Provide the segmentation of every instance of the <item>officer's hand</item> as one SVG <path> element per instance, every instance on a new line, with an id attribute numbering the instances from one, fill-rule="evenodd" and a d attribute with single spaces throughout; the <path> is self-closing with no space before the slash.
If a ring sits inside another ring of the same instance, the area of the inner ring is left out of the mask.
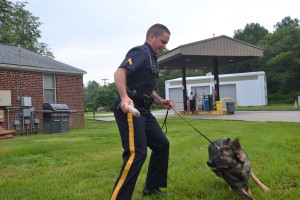
<path id="1" fill-rule="evenodd" d="M 173 108 L 175 106 L 175 102 L 172 100 L 164 100 L 162 103 L 163 107 L 167 109 Z"/>
<path id="2" fill-rule="evenodd" d="M 128 109 L 128 105 L 132 105 L 134 108 L 134 104 L 132 100 L 133 99 L 128 98 L 130 97 L 126 97 L 122 99 L 120 105 L 121 108 L 124 113 L 128 113 L 129 112 Z"/>

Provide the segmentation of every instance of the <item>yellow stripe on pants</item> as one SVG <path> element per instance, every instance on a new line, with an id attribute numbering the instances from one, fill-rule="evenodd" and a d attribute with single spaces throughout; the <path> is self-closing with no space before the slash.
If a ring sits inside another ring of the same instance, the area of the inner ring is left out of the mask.
<path id="1" fill-rule="evenodd" d="M 111 200 L 116 200 L 116 199 L 121 187 L 123 184 L 125 180 L 132 165 L 135 155 L 134 135 L 133 121 L 133 117 L 131 113 L 128 113 L 127 116 L 129 132 L 129 140 L 130 156 L 126 164 L 122 174 L 114 191 L 112 195 Z"/>

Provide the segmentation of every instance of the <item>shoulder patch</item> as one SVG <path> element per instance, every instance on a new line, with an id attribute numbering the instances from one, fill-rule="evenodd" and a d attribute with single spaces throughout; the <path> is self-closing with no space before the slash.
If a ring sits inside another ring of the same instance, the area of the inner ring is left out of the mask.
<path id="1" fill-rule="evenodd" d="M 131 65 L 132 65 L 132 59 L 130 58 L 126 61 Z"/>

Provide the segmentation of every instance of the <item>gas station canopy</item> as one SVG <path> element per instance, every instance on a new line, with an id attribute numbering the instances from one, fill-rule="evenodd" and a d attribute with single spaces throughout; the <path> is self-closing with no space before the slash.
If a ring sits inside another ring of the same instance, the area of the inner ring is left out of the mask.
<path id="1" fill-rule="evenodd" d="M 219 101 L 220 92 L 219 89 L 219 75 L 218 70 L 219 66 L 223 66 L 239 62 L 244 61 L 263 56 L 263 51 L 260 47 L 223 35 L 220 36 L 187 44 L 178 47 L 158 57 L 158 64 L 161 69 L 166 69 L 170 70 L 181 69 L 182 73 L 183 95 L 185 110 L 187 109 L 186 104 L 186 69 L 194 69 L 209 68 L 213 67 L 214 81 L 216 93 L 215 99 Z"/>
<path id="2" fill-rule="evenodd" d="M 214 62 L 213 61 L 216 57 L 218 60 L 218 65 L 223 66 L 238 62 L 249 60 L 254 58 L 263 56 L 263 52 L 262 48 L 255 46 L 251 44 L 222 35 L 217 37 L 182 45 L 158 57 L 158 64 L 160 68 L 171 69 L 182 69 L 183 66 L 187 69 L 197 69 L 205 67 L 212 67 Z"/>

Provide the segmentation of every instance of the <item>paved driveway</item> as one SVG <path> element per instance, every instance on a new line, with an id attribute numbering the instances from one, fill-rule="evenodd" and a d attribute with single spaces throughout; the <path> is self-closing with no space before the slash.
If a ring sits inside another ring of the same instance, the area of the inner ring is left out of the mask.
<path id="1" fill-rule="evenodd" d="M 183 117 L 187 117 L 201 119 L 223 120 L 230 120 L 251 121 L 264 122 L 268 121 L 289 122 L 300 122 L 300 111 L 235 111 L 235 114 L 231 115 L 200 115 L 202 114 L 194 115 L 182 115 Z M 97 115 L 96 115 L 96 120 L 103 121 L 113 121 L 115 120 L 113 116 L 113 114 L 105 115 L 99 114 Z M 166 114 L 166 110 L 159 110 L 157 111 L 152 111 L 153 115 L 157 118 L 164 118 Z M 176 116 L 175 112 L 172 110 L 169 111 L 169 116 Z M 99 118 L 97 116 L 101 116 L 103 117 Z"/>
<path id="2" fill-rule="evenodd" d="M 235 111 L 235 114 L 231 115 L 200 115 L 202 114 L 194 115 L 182 115 L 185 117 L 197 118 L 202 119 L 226 120 L 234 120 L 249 121 L 253 121 L 264 122 L 269 121 L 290 122 L 300 122 L 300 111 Z M 158 117 L 164 117 L 166 112 L 162 110 L 158 110 L 160 111 L 154 111 L 153 114 Z M 170 110 L 169 112 L 169 116 L 175 116 L 175 115 L 174 111 Z"/>

